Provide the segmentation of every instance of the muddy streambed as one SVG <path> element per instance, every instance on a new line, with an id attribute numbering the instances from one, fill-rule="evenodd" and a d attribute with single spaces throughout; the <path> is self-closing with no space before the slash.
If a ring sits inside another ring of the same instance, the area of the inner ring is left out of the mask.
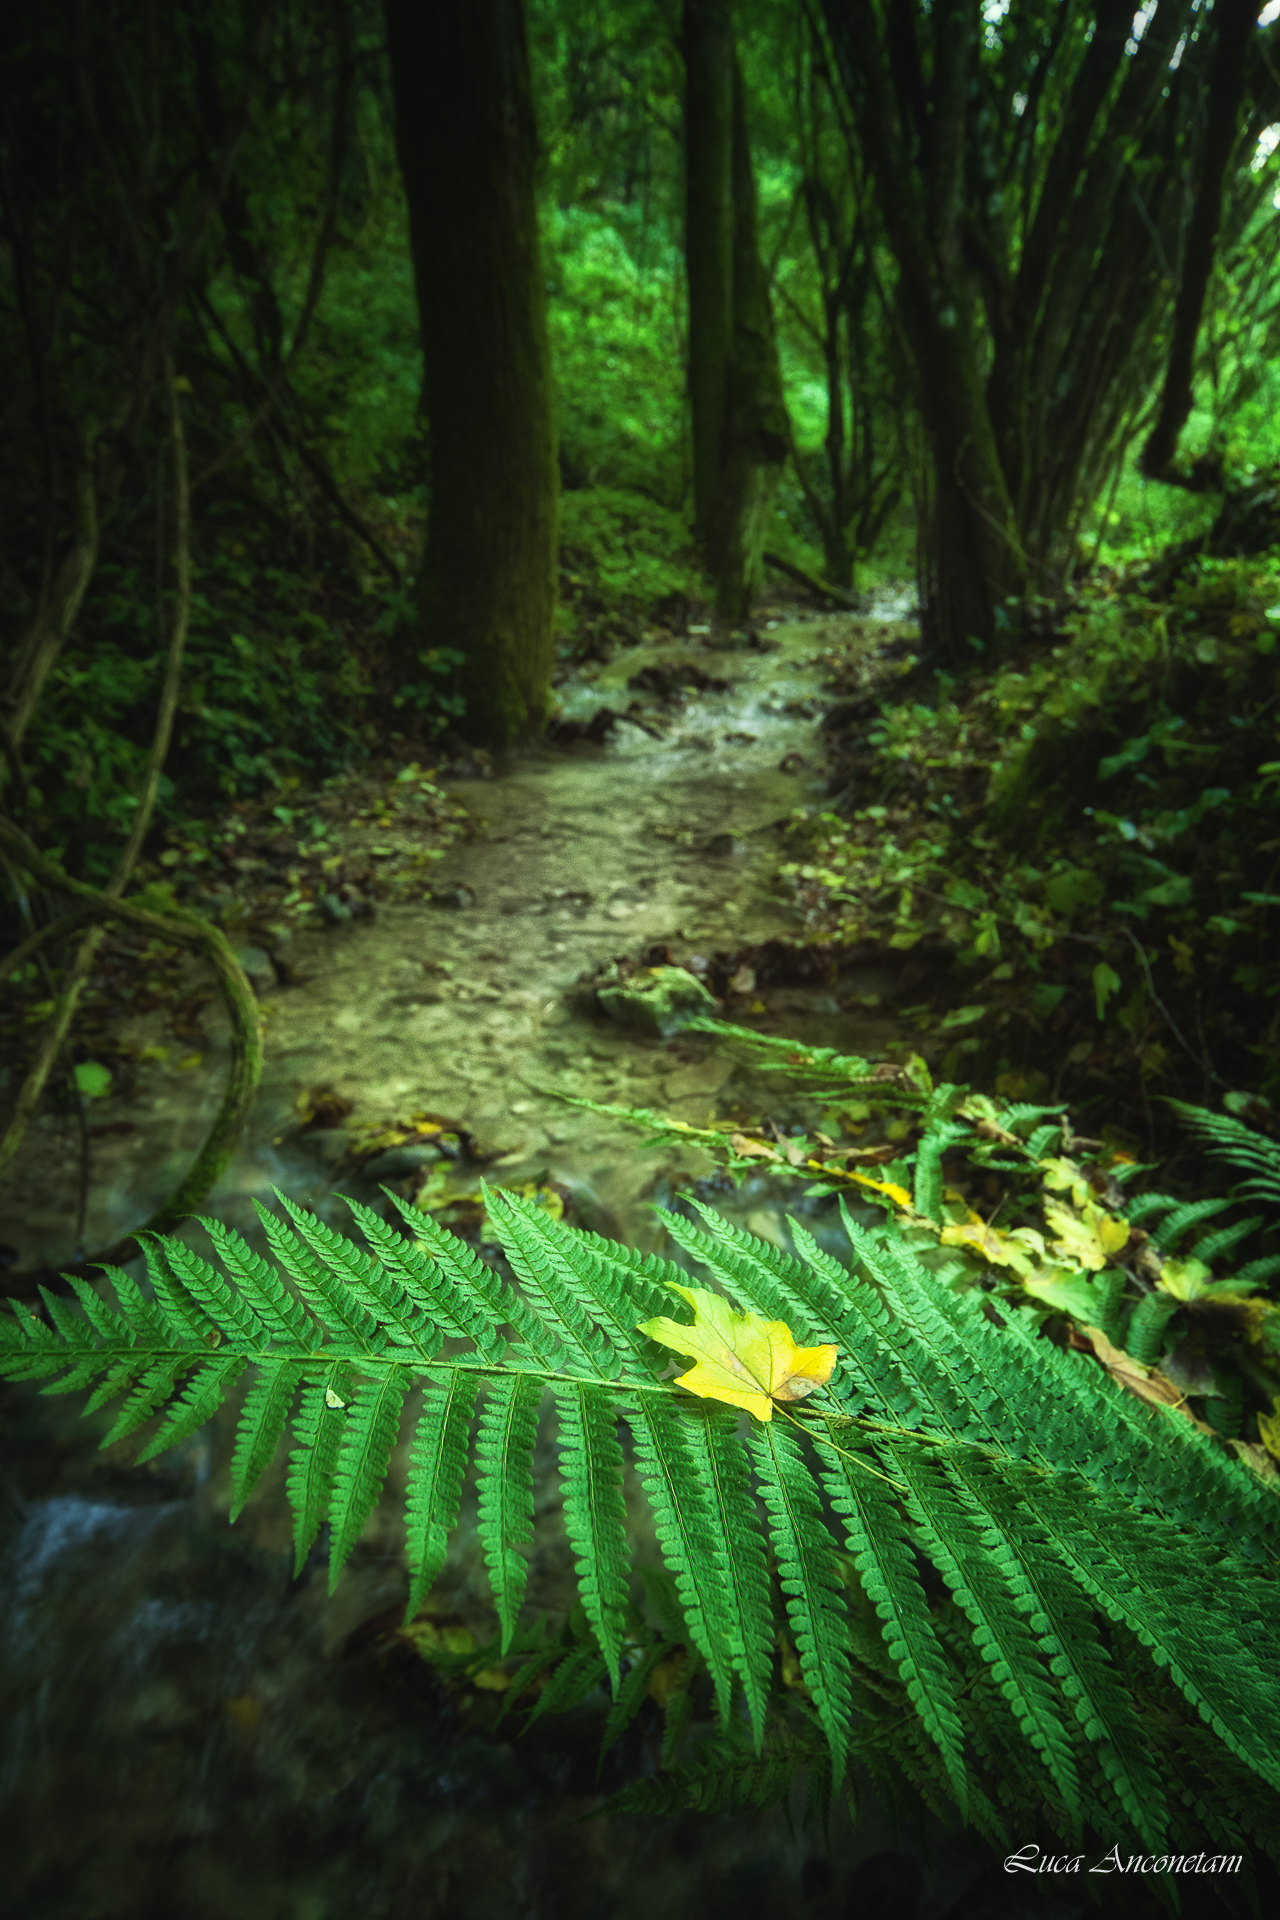
<path id="1" fill-rule="evenodd" d="M 399 1514 L 404 1448 L 338 1593 L 328 1598 L 323 1564 L 292 1583 L 281 1466 L 233 1530 L 226 1525 L 234 1408 L 180 1452 L 135 1470 L 132 1442 L 103 1454 L 65 1401 L 6 1392 L 0 1791 L 6 1806 L 8 1913 L 74 1920 L 328 1920 L 328 1916 L 667 1916 L 843 1914 L 862 1868 L 867 1911 L 884 1909 L 893 1875 L 919 1878 L 920 1901 L 896 1910 L 936 1920 L 975 1876 L 964 1855 L 945 1845 L 931 1861 L 870 1859 L 896 1844 L 883 1814 L 872 1807 L 855 1830 L 794 1832 L 783 1813 L 568 1822 L 655 1760 L 642 1729 L 596 1778 L 597 1719 L 549 1718 L 528 1740 L 486 1730 L 483 1704 L 448 1694 L 414 1658 L 387 1660 L 375 1633 L 406 1593 Z M 632 1243 L 659 1244 L 650 1202 L 703 1165 L 691 1148 L 640 1151 L 635 1130 L 559 1103 L 547 1088 L 665 1109 L 696 1124 L 751 1091 L 730 1051 L 693 1035 L 662 1042 L 609 1023 L 589 1007 L 579 981 L 612 957 L 667 945 L 678 960 L 795 936 L 788 909 L 769 892 L 778 822 L 823 793 L 815 723 L 827 649 L 860 644 L 860 623 L 835 619 L 777 626 L 767 652 L 697 651 L 702 678 L 727 683 L 668 697 L 652 730 L 622 720 L 606 738 L 518 756 L 494 779 L 450 783 L 484 829 L 438 864 L 436 905 L 384 906 L 375 922 L 298 938 L 290 984 L 266 991 L 267 1069 L 251 1128 L 206 1209 L 252 1235 L 252 1203 L 279 1188 L 344 1227 L 343 1192 L 376 1197 L 376 1182 L 351 1169 L 341 1128 L 297 1133 L 298 1095 L 322 1086 L 351 1107 L 351 1124 L 427 1110 L 468 1133 L 498 1182 L 552 1181 L 570 1196 L 571 1216 Z M 204 1072 L 141 1068 L 132 1099 L 104 1102 L 95 1150 L 84 1240 L 103 1246 L 142 1220 L 187 1166 L 215 1104 L 225 1042 L 214 1009 L 204 1014 Z M 42 1116 L 0 1195 L 3 1234 L 28 1266 L 74 1256 L 80 1143 L 71 1119 Z M 756 1004 L 796 1037 L 875 1053 L 894 1037 L 891 1021 L 834 992 L 762 985 Z M 549 1426 L 539 1447 L 529 1605 L 563 1609 L 573 1596 Z M 566 721 L 627 707 L 635 677 L 695 655 L 670 647 L 634 650 L 565 691 Z M 481 1636 L 493 1622 L 474 1526 L 467 1513 L 434 1599 Z M 778 1197 L 763 1182 L 733 1200 L 756 1229 L 777 1233 Z M 156 1037 L 146 1015 L 126 1037 L 144 1050 Z M 653 1552 L 636 1498 L 637 1553 Z"/>

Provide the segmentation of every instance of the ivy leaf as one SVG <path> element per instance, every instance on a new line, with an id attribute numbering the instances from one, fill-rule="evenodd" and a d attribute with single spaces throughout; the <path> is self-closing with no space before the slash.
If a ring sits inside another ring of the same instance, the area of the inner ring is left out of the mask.
<path id="1" fill-rule="evenodd" d="M 638 1330 L 697 1363 L 676 1382 L 692 1393 L 744 1409 L 763 1422 L 771 1420 L 774 1402 L 784 1404 L 802 1400 L 831 1378 L 838 1351 L 832 1343 L 805 1349 L 797 1346 L 785 1321 L 768 1321 L 752 1313 L 737 1313 L 723 1297 L 711 1291 L 668 1283 L 695 1308 L 692 1326 L 661 1316 L 641 1324 Z"/>

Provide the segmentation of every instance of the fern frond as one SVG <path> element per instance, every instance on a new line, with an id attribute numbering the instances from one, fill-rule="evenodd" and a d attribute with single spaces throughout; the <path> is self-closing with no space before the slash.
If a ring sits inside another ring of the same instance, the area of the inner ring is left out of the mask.
<path id="1" fill-rule="evenodd" d="M 559 1336 L 479 1255 L 437 1224 L 428 1213 L 416 1211 L 396 1195 L 391 1197 L 411 1228 L 416 1242 L 430 1257 L 430 1262 L 417 1263 L 424 1284 L 430 1287 L 430 1264 L 434 1264 L 444 1297 L 453 1303 L 454 1314 L 480 1346 L 477 1329 L 507 1323 L 516 1331 L 519 1345 L 531 1360 L 553 1372 L 562 1369 L 565 1353 Z M 408 1251 L 398 1256 L 405 1269 L 411 1265 Z"/>
<path id="2" fill-rule="evenodd" d="M 424 1601 L 445 1561 L 449 1535 L 457 1524 L 469 1447 L 469 1430 L 480 1382 L 478 1376 L 460 1367 L 452 1367 L 441 1382 L 438 1372 L 427 1387 L 411 1450 L 407 1495 L 407 1558 L 411 1579 L 405 1619 L 410 1621 Z"/>
<path id="3" fill-rule="evenodd" d="M 347 1369 L 341 1362 L 329 1366 L 320 1380 L 305 1385 L 294 1427 L 295 1447 L 290 1456 L 286 1487 L 294 1518 L 294 1579 L 299 1578 L 326 1516 L 343 1433 L 343 1415 L 347 1392 Z"/>
<path id="4" fill-rule="evenodd" d="M 970 1138 L 970 1128 L 949 1120 L 927 1126 L 917 1146 L 913 1196 L 915 1212 L 928 1220 L 940 1221 L 943 1193 L 942 1160 L 947 1150 L 959 1141 Z"/>
<path id="5" fill-rule="evenodd" d="M 220 1272 L 178 1240 L 143 1245 L 148 1271 L 159 1298 L 163 1290 L 171 1319 L 194 1344 L 203 1343 L 211 1331 L 245 1348 L 266 1349 L 272 1332 L 242 1291 L 230 1287 Z M 199 1311 L 191 1311 L 193 1301 Z"/>
<path id="6" fill-rule="evenodd" d="M 583 1606 L 601 1651 L 614 1691 L 618 1688 L 625 1614 L 628 1602 L 629 1555 L 623 1487 L 624 1460 L 616 1429 L 617 1404 L 611 1395 L 585 1380 L 554 1384 L 559 1414 L 559 1441 L 566 1531 L 576 1556 L 575 1568 Z"/>
<path id="7" fill-rule="evenodd" d="M 398 1434 L 399 1422 L 408 1381 L 400 1369 L 387 1369 L 377 1376 L 359 1379 L 344 1420 L 330 1506 L 329 1588 L 333 1592 L 349 1556 L 381 1492 Z"/>
<path id="8" fill-rule="evenodd" d="M 847 1606 L 830 1535 L 823 1522 L 819 1493 L 794 1437 L 784 1429 L 771 1426 L 750 1441 L 762 1494 L 770 1516 L 771 1534 L 801 1668 L 832 1751 L 836 1779 L 843 1779 L 849 1742 L 852 1693 Z"/>
<path id="9" fill-rule="evenodd" d="M 938 1749 L 954 1799 L 966 1818 L 970 1785 L 963 1757 L 963 1737 L 957 1706 L 957 1685 L 935 1630 L 913 1552 L 910 1532 L 894 1495 L 863 1455 L 851 1458 L 842 1445 L 838 1453 L 818 1440 L 819 1451 L 824 1457 L 824 1480 L 833 1505 L 846 1523 L 846 1542 L 863 1588 L 883 1624 L 888 1651 L 925 1730 Z"/>
<path id="10" fill-rule="evenodd" d="M 774 1623 L 766 1554 L 745 1454 L 738 1439 L 736 1415 L 710 1408 L 702 1421 L 686 1423 L 686 1436 L 707 1495 L 712 1538 L 717 1548 L 733 1629 L 733 1668 L 739 1677 L 758 1746 L 763 1737 L 773 1655 Z"/>
<path id="11" fill-rule="evenodd" d="M 975 1524 L 972 1508 L 958 1498 L 936 1455 L 906 1439 L 881 1443 L 881 1456 L 908 1486 L 907 1506 L 923 1537 L 926 1550 L 973 1626 L 975 1642 L 1014 1713 L 1022 1733 L 1044 1762 L 1073 1825 L 1078 1827 L 1081 1811 L 1079 1784 L 1071 1741 L 1054 1688 L 1022 1610 L 1032 1595 L 999 1528 Z"/>
<path id="12" fill-rule="evenodd" d="M 1010 1463 L 1009 1478 L 1045 1524 L 1047 1537 L 1080 1586 L 1105 1613 L 1134 1632 L 1227 1747 L 1273 1787 L 1280 1786 L 1280 1671 L 1259 1611 L 1263 1604 L 1247 1568 L 1238 1569 L 1233 1580 L 1228 1563 L 1220 1558 L 1207 1579 L 1187 1563 L 1187 1538 L 1175 1529 L 1067 1483 L 1065 1476 L 1054 1475 L 1034 1484 L 1025 1470 Z"/>
<path id="13" fill-rule="evenodd" d="M 499 1309 L 504 1290 L 500 1276 L 460 1243 L 449 1249 L 443 1262 L 433 1257 L 428 1244 L 408 1239 L 364 1204 L 347 1197 L 347 1204 L 388 1276 L 423 1317 L 452 1336 L 472 1341 L 483 1359 L 490 1364 L 501 1365 L 507 1344 L 496 1328 L 506 1317 Z M 414 1224 L 428 1226 L 424 1216 L 417 1215 Z"/>
<path id="14" fill-rule="evenodd" d="M 229 1520 L 236 1521 L 264 1471 L 274 1457 L 303 1374 L 299 1363 L 284 1356 L 269 1356 L 264 1359 L 242 1406 L 232 1461 L 233 1497 Z"/>
<path id="15" fill-rule="evenodd" d="M 386 1336 L 379 1331 L 376 1320 L 350 1288 L 261 1202 L 254 1205 L 270 1247 L 294 1280 L 307 1306 L 343 1352 L 351 1356 L 377 1353 L 386 1345 Z"/>
<path id="16" fill-rule="evenodd" d="M 232 1354 L 208 1360 L 196 1373 L 177 1402 L 169 1411 L 155 1434 L 136 1457 L 139 1465 L 193 1435 L 211 1419 L 223 1401 L 227 1389 L 244 1369 L 247 1360 L 241 1355 Z"/>
<path id="17" fill-rule="evenodd" d="M 625 1361 L 634 1355 L 635 1339 L 631 1332 L 624 1340 L 608 1339 L 593 1319 L 588 1302 L 595 1305 L 580 1269 L 584 1263 L 540 1233 L 534 1216 L 540 1210 L 484 1186 L 485 1203 L 512 1268 L 544 1318 L 559 1327 L 569 1350 L 592 1372 L 602 1379 L 618 1379 Z"/>
<path id="18" fill-rule="evenodd" d="M 104 1450 L 135 1432 L 168 1401 L 178 1381 L 190 1367 L 192 1361 L 179 1358 L 169 1358 L 154 1362 L 145 1368 L 124 1406 L 99 1444 Z"/>
<path id="19" fill-rule="evenodd" d="M 660 1662 L 669 1655 L 670 1650 L 664 1641 L 655 1641 L 648 1646 L 637 1650 L 632 1654 L 630 1666 L 618 1685 L 602 1735 L 600 1753 L 601 1762 L 610 1748 L 636 1717 L 648 1695 L 648 1686 L 651 1675 Z"/>
<path id="20" fill-rule="evenodd" d="M 1157 1768 L 1135 1708 L 1097 1636 L 1091 1610 L 1050 1549 L 1044 1527 L 1037 1525 L 1028 1504 L 1009 1497 L 1007 1476 L 978 1450 L 954 1448 L 947 1455 L 947 1471 L 982 1519 L 988 1545 L 1040 1645 L 1041 1653 L 1063 1686 L 1086 1738 L 1098 1744 L 1099 1762 L 1122 1810 L 1149 1850 L 1159 1853 L 1167 1836 L 1168 1812 Z"/>
<path id="21" fill-rule="evenodd" d="M 492 1381 L 485 1395 L 476 1443 L 479 1502 L 479 1530 L 501 1628 L 501 1646 L 505 1653 L 515 1633 L 529 1566 L 519 1549 L 532 1542 L 534 1512 L 532 1477 L 542 1383 L 526 1373 L 512 1373 Z"/>
<path id="22" fill-rule="evenodd" d="M 277 1191 L 277 1196 L 294 1223 L 300 1238 L 389 1338 L 389 1343 L 422 1360 L 431 1360 L 439 1350 L 441 1336 L 429 1312 L 374 1258 L 359 1252 L 350 1242 Z"/>
<path id="23" fill-rule="evenodd" d="M 690 1424 L 681 1418 L 670 1395 L 645 1392 L 637 1403 L 623 1406 L 635 1442 L 641 1479 L 652 1510 L 664 1561 L 675 1579 L 681 1608 L 689 1632 L 710 1673 L 722 1719 L 728 1718 L 732 1681 L 733 1657 L 738 1631 L 725 1588 L 723 1569 L 727 1543 L 716 1538 L 715 1522 L 709 1512 L 707 1494 L 699 1478 L 687 1430 Z"/>
<path id="24" fill-rule="evenodd" d="M 302 1345 L 312 1350 L 320 1345 L 319 1329 L 306 1310 L 289 1292 L 277 1271 L 251 1249 L 241 1236 L 211 1218 L 202 1218 L 200 1222 L 217 1249 L 230 1278 L 267 1327 L 275 1340 Z"/>
<path id="25" fill-rule="evenodd" d="M 1206 1263 L 1220 1259 L 1237 1245 L 1264 1225 L 1263 1215 L 1254 1214 L 1202 1237 L 1194 1243 L 1193 1252 L 1196 1258 Z"/>
<path id="26" fill-rule="evenodd" d="M 1181 1120 L 1199 1136 L 1211 1154 L 1237 1168 L 1249 1171 L 1253 1176 L 1240 1186 L 1241 1193 L 1280 1204 L 1280 1144 L 1230 1115 L 1221 1114 L 1171 1099 L 1168 1104 Z"/>
<path id="27" fill-rule="evenodd" d="M 1191 1227 L 1216 1216 L 1229 1209 L 1235 1203 L 1229 1198 L 1214 1197 L 1180 1204 L 1165 1217 L 1151 1235 L 1152 1244 L 1161 1252 L 1169 1251 L 1183 1233 Z"/>
<path id="28" fill-rule="evenodd" d="M 171 1338 L 196 1346 L 214 1344 L 227 1330 L 204 1309 L 202 1295 L 206 1288 L 202 1267 L 210 1277 L 209 1290 L 216 1294 L 221 1278 L 176 1241 L 171 1247 L 145 1238 L 141 1243 L 145 1266 L 154 1294 L 153 1305 Z M 170 1266 L 182 1272 L 185 1254 L 190 1264 L 190 1276 L 178 1283 Z M 237 1325 L 233 1332 L 245 1339 L 247 1329 Z M 241 1320 L 249 1320 L 252 1311 L 241 1308 Z M 229 1298 L 232 1291 L 221 1282 L 223 1290 Z"/>
<path id="29" fill-rule="evenodd" d="M 670 1303 L 656 1274 L 668 1281 L 682 1279 L 681 1270 L 655 1256 L 638 1255 L 596 1236 L 571 1230 L 531 1202 L 496 1192 L 490 1212 L 501 1234 L 510 1234 L 502 1242 L 514 1269 L 559 1319 L 561 1306 L 552 1304 L 546 1290 L 550 1285 L 557 1301 L 566 1290 L 575 1298 L 573 1336 L 593 1371 L 602 1371 L 601 1351 L 606 1351 L 597 1331 L 594 1344 L 589 1336 L 593 1312 L 612 1352 L 603 1369 L 606 1377 L 648 1381 L 652 1372 L 643 1358 L 658 1349 L 638 1331 L 637 1308 L 646 1309 L 651 1317 L 669 1311 Z"/>

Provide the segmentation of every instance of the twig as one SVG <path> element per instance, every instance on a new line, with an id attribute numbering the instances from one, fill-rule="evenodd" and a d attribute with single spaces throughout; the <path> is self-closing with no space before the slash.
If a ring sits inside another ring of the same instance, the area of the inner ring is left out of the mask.
<path id="1" fill-rule="evenodd" d="M 1143 969 L 1151 999 L 1165 1020 L 1173 1034 L 1188 1056 L 1206 1078 L 1220 1085 L 1225 1084 L 1207 1061 L 1196 1054 L 1182 1034 L 1171 1014 L 1156 991 L 1150 965 L 1145 950 L 1131 929 L 1126 925 L 1123 930 L 1138 954 Z"/>

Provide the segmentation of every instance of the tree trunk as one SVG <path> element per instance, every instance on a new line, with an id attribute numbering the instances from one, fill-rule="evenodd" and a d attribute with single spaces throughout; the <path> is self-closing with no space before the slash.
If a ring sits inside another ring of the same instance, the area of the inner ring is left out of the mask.
<path id="1" fill-rule="evenodd" d="M 554 647 L 558 482 L 549 349 L 534 190 L 536 146 L 522 0 L 385 0 L 398 150 L 406 191 L 424 357 L 424 400 L 429 429 L 430 518 L 418 594 L 420 626 L 400 663 L 405 680 L 419 679 L 422 651 L 456 648 L 463 656 L 459 688 L 466 701 L 465 731 L 476 740 L 501 747 L 537 734 L 547 717 Z"/>
<path id="2" fill-rule="evenodd" d="M 683 45 L 686 69 L 686 253 L 689 294 L 689 381 L 692 413 L 695 523 L 705 562 L 715 583 L 717 610 L 729 622 L 745 619 L 761 572 L 768 511 L 787 446 L 787 424 L 767 280 L 759 254 L 756 205 L 741 78 L 736 62 L 727 0 L 684 0 Z"/>

